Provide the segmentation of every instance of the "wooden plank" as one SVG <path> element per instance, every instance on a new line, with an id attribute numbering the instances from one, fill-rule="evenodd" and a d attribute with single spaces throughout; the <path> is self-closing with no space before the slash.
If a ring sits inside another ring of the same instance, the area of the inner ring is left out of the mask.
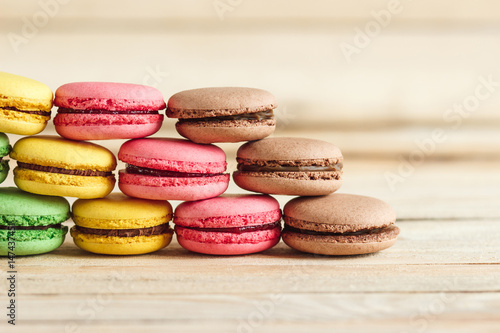
<path id="1" fill-rule="evenodd" d="M 264 253 L 249 256 L 223 257 L 199 255 L 184 250 L 175 242 L 166 249 L 150 255 L 123 257 L 93 255 L 77 249 L 69 238 L 61 248 L 47 255 L 18 258 L 16 264 L 20 281 L 19 290 L 20 294 L 86 294 L 91 293 L 116 294 L 137 294 L 152 293 L 166 295 L 192 293 L 237 294 L 243 293 L 300 292 L 347 292 L 352 293 L 375 292 L 438 292 L 444 289 L 458 292 L 467 291 L 500 292 L 500 280 L 496 278 L 500 272 L 500 243 L 498 239 L 500 224 L 489 221 L 434 222 L 414 221 L 399 223 L 402 230 L 400 238 L 394 247 L 376 254 L 351 257 L 328 257 L 303 254 L 293 250 L 282 244 Z M 6 286 L 6 280 L 1 283 Z"/>
<path id="2" fill-rule="evenodd" d="M 213 295 L 199 294 L 176 296 L 141 295 L 141 300 L 134 296 L 120 295 L 96 295 L 47 297 L 29 296 L 18 301 L 25 314 L 19 321 L 21 328 L 39 326 L 57 327 L 87 332 L 90 328 L 107 327 L 119 327 L 124 330 L 140 327 L 155 331 L 164 325 L 183 330 L 203 327 L 211 331 L 219 330 L 237 332 L 245 332 L 249 330 L 283 332 L 287 329 L 293 332 L 300 332 L 306 327 L 317 329 L 349 328 L 360 332 L 369 328 L 388 328 L 390 332 L 394 331 L 405 332 L 429 331 L 457 328 L 467 329 L 471 332 L 473 328 L 486 332 L 498 327 L 500 316 L 500 299 L 498 293 L 456 293 L 442 292 L 425 294 L 367 294 L 363 295 L 349 294 L 313 294 L 307 293 L 293 294 L 233 295 Z"/>

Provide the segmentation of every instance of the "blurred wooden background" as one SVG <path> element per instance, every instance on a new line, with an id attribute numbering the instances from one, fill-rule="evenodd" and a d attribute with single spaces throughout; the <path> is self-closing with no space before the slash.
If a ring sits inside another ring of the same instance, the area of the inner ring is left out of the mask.
<path id="1" fill-rule="evenodd" d="M 450 127 L 455 123 L 444 113 L 456 103 L 461 103 L 474 92 L 480 77 L 492 77 L 495 82 L 500 82 L 500 44 L 498 40 L 500 25 L 500 2 L 491 0 L 423 1 L 357 1 L 353 2 L 320 0 L 305 1 L 273 0 L 144 1 L 140 2 L 119 0 L 95 1 L 44 0 L 40 1 L 4 1 L 0 2 L 2 70 L 38 79 L 54 89 L 67 82 L 90 80 L 144 83 L 157 86 L 167 98 L 177 91 L 196 87 L 232 85 L 262 87 L 272 92 L 279 98 L 283 127 L 301 130 L 305 126 L 340 131 L 355 128 L 383 130 L 404 125 L 441 126 Z M 494 93 L 465 115 L 462 128 L 478 124 L 488 127 L 500 124 L 500 94 Z M 351 50 L 351 56 L 346 57 L 341 47 Z M 35 29 L 25 28 L 32 23 Z"/>

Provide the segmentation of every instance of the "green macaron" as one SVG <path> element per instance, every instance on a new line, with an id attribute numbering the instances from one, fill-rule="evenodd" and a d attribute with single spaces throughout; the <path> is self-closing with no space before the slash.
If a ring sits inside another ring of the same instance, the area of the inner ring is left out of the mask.
<path id="1" fill-rule="evenodd" d="M 28 193 L 13 187 L 6 188 L 0 188 L 0 256 L 16 256 L 40 254 L 52 251 L 59 247 L 63 242 L 69 228 L 60 224 L 70 218 L 70 206 L 68 201 L 64 197 L 45 196 Z"/>
<path id="2" fill-rule="evenodd" d="M 9 169 L 8 160 L 3 160 L 4 156 L 8 155 L 12 148 L 9 143 L 9 140 L 6 134 L 2 133 L 0 133 L 0 183 L 1 183 L 6 179 Z"/>

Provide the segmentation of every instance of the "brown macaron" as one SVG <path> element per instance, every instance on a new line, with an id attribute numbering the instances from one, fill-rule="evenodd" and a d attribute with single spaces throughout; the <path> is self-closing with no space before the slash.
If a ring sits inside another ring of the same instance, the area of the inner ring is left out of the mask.
<path id="1" fill-rule="evenodd" d="M 192 141 L 198 143 L 233 142 L 249 141 L 265 138 L 274 132 L 276 125 L 272 110 L 277 107 L 276 98 L 270 93 L 261 89 L 237 87 L 214 87 L 212 88 L 204 88 L 182 91 L 174 95 L 169 99 L 166 113 L 169 118 L 178 118 L 179 120 L 176 124 L 176 128 L 179 134 Z"/>
<path id="2" fill-rule="evenodd" d="M 317 197 L 301 197 L 293 199 L 284 206 L 284 215 L 285 227 L 282 234 L 283 241 L 292 248 L 303 252 L 326 255 L 354 255 L 372 253 L 388 248 L 394 244 L 399 233 L 399 229 L 395 224 L 396 216 L 394 211 L 387 203 L 375 198 L 357 195 L 335 193 L 327 196 Z"/>
<path id="3" fill-rule="evenodd" d="M 270 194 L 309 196 L 327 195 L 339 189 L 342 183 L 341 179 L 343 164 L 343 157 L 339 148 L 328 142 L 313 139 L 277 137 L 247 143 L 241 146 L 237 153 L 238 171 L 233 173 L 233 179 L 238 186 L 246 190 Z"/>

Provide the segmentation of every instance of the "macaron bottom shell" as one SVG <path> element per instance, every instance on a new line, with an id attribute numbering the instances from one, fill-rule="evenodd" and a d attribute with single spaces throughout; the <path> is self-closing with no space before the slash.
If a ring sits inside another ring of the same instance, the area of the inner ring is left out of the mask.
<path id="1" fill-rule="evenodd" d="M 386 249 L 394 245 L 397 239 L 397 233 L 388 232 L 386 237 L 376 241 L 368 242 L 349 242 L 337 241 L 334 237 L 318 235 L 306 235 L 290 231 L 285 229 L 282 233 L 283 242 L 294 249 L 302 252 L 315 254 L 336 256 L 347 255 L 357 255 L 373 253 Z"/>
<path id="2" fill-rule="evenodd" d="M 20 135 L 34 135 L 42 132 L 45 128 L 50 117 L 39 115 L 30 114 L 8 110 L 0 110 L 0 132 L 2 132 Z"/>
<path id="3" fill-rule="evenodd" d="M 331 194 L 339 189 L 342 185 L 342 179 L 303 179 L 293 178 L 293 172 L 283 172 L 283 174 L 290 174 L 290 178 L 286 178 L 286 176 L 280 176 L 274 173 L 245 172 L 237 171 L 233 173 L 233 179 L 236 184 L 243 189 L 256 192 L 269 194 L 284 195 L 309 196 L 319 196 Z"/>
<path id="4" fill-rule="evenodd" d="M 159 200 L 179 200 L 192 201 L 206 199 L 218 196 L 226 191 L 229 183 L 230 175 L 226 174 L 222 175 L 205 177 L 158 177 L 129 174 L 120 170 L 119 177 L 119 187 L 122 192 L 128 196 L 146 199 Z"/>
<path id="5" fill-rule="evenodd" d="M 113 190 L 115 183 L 114 176 L 108 177 L 75 176 L 52 173 L 16 168 L 14 171 L 14 182 L 21 190 L 32 193 L 51 196 L 74 197 L 88 199 L 105 197 Z"/>
<path id="6" fill-rule="evenodd" d="M 164 248 L 169 245 L 172 239 L 173 231 L 169 233 L 159 235 L 147 236 L 123 237 L 91 235 L 82 233 L 73 228 L 71 230 L 71 235 L 76 245 L 83 250 L 97 254 L 120 255 L 133 255 L 144 254 L 154 252 Z"/>
<path id="7" fill-rule="evenodd" d="M 273 125 L 263 124 L 259 122 L 255 123 L 247 121 L 221 121 L 216 126 L 211 122 L 201 122 L 176 123 L 177 132 L 182 136 L 194 142 L 199 143 L 235 142 L 250 141 L 262 139 L 272 134 L 275 129 L 275 121 Z"/>
<path id="8" fill-rule="evenodd" d="M 128 114 L 128 118 L 122 121 L 121 118 L 117 119 L 117 116 L 109 115 L 64 115 L 58 114 L 54 120 L 56 132 L 64 138 L 75 140 L 96 140 L 119 139 L 129 139 L 146 137 L 155 133 L 161 128 L 163 120 L 163 115 L 136 116 Z M 100 125 L 84 120 L 90 116 L 112 116 L 108 119 L 102 120 Z M 71 123 L 67 124 L 63 121 L 68 117 L 74 117 L 79 116 L 78 120 L 80 124 Z"/>
<path id="9" fill-rule="evenodd" d="M 17 230 L 12 238 L 15 238 L 14 243 L 8 236 L 8 231 L 4 230 L 0 231 L 0 256 L 8 256 L 9 252 L 13 253 L 17 256 L 33 255 L 46 253 L 55 250 L 63 244 L 66 235 L 68 231 L 68 227 L 64 226 L 60 229 L 36 230 Z"/>
<path id="10" fill-rule="evenodd" d="M 281 226 L 270 230 L 251 232 L 241 234 L 237 234 L 221 232 L 210 232 L 198 230 L 193 230 L 177 226 L 176 225 L 175 230 L 177 236 L 177 240 L 182 247 L 190 251 L 198 253 L 214 255 L 240 255 L 261 252 L 271 248 L 278 244 L 280 240 Z"/>

